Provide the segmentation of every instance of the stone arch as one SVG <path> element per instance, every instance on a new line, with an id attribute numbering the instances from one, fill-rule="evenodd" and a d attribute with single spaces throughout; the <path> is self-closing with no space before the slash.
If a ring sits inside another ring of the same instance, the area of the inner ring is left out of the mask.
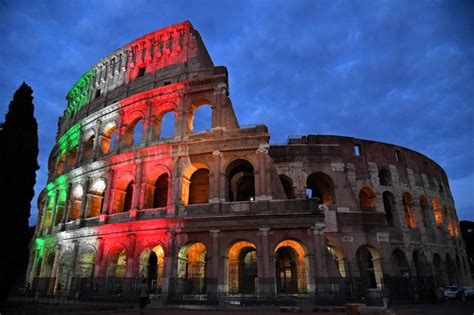
<path id="1" fill-rule="evenodd" d="M 145 115 L 140 111 L 132 112 L 128 118 L 129 123 L 127 125 L 124 133 L 122 136 L 122 142 L 124 146 L 136 145 L 140 143 L 143 138 L 144 140 L 143 133 L 143 127 L 144 119 Z"/>
<path id="2" fill-rule="evenodd" d="M 390 191 L 384 191 L 382 197 L 383 195 L 383 201 L 384 209 L 387 225 L 392 226 L 394 225 L 394 214 L 396 210 L 395 205 L 396 204 L 395 197 Z"/>
<path id="3" fill-rule="evenodd" d="M 308 293 L 308 264 L 306 256 L 307 252 L 303 244 L 299 241 L 291 239 L 285 239 L 278 243 L 274 249 L 275 261 L 275 267 L 277 286 L 277 293 L 289 294 L 296 293 Z"/>
<path id="4" fill-rule="evenodd" d="M 189 108 L 189 112 L 187 124 L 189 133 L 194 133 L 208 130 L 214 127 L 213 123 L 215 114 L 215 108 L 212 104 L 207 98 L 202 97 L 192 101 Z M 198 119 L 195 119 L 197 110 L 199 109 L 202 110 L 206 107 L 211 109 L 210 118 L 206 113 L 202 118 L 198 116 Z M 208 119 L 210 120 L 207 124 L 203 119 Z M 208 126 L 209 128 L 203 127 Z"/>
<path id="5" fill-rule="evenodd" d="M 96 251 L 95 247 L 91 245 L 87 245 L 83 248 L 82 248 L 78 255 L 78 259 L 77 263 L 76 272 L 75 272 L 77 277 L 94 277 Z"/>
<path id="6" fill-rule="evenodd" d="M 408 262 L 404 252 L 397 248 L 393 251 L 392 255 L 394 260 L 393 260 L 395 264 L 396 270 L 398 276 L 409 277 L 410 273 Z"/>
<path id="7" fill-rule="evenodd" d="M 431 271 L 429 267 L 429 264 L 426 257 L 424 253 L 417 249 L 415 249 L 412 254 L 412 257 L 415 268 L 416 275 L 419 277 L 429 276 L 431 275 Z"/>
<path id="8" fill-rule="evenodd" d="M 169 177 L 168 173 L 164 173 L 158 177 L 154 184 L 153 201 L 153 208 L 157 208 L 166 207 L 168 202 Z"/>
<path id="9" fill-rule="evenodd" d="M 318 198 L 320 203 L 325 203 L 323 204 L 328 205 L 336 203 L 335 192 L 335 187 L 334 183 L 332 179 L 328 174 L 321 172 L 315 172 L 308 176 L 306 183 L 306 187 L 310 190 L 310 198 Z"/>
<path id="10" fill-rule="evenodd" d="M 81 161 L 88 161 L 92 160 L 94 153 L 94 148 L 96 135 L 94 129 L 93 131 L 92 129 L 85 133 L 85 134 L 83 138 L 82 146 Z"/>
<path id="11" fill-rule="evenodd" d="M 404 213 L 404 222 L 406 226 L 413 229 L 417 227 L 417 222 L 415 212 L 413 208 L 414 204 L 413 199 L 410 193 L 406 192 L 404 192 L 402 196 L 402 201 Z"/>
<path id="12" fill-rule="evenodd" d="M 239 241 L 235 241 L 229 248 L 227 254 L 228 259 L 227 280 L 229 290 L 229 294 L 255 294 L 258 290 L 258 286 L 257 279 L 258 281 L 257 264 L 257 250 L 255 244 L 246 240 L 241 240 Z"/>
<path id="13" fill-rule="evenodd" d="M 392 181 L 391 174 L 389 170 L 385 168 L 381 168 L 379 171 L 378 176 L 379 180 L 379 184 L 383 186 L 392 186 Z"/>
<path id="14" fill-rule="evenodd" d="M 58 278 L 56 282 L 56 287 L 68 288 L 70 279 L 74 276 L 74 274 L 75 270 L 72 270 L 73 262 L 73 255 L 72 250 L 68 249 L 69 250 L 66 250 L 62 253 L 61 254 L 59 258 L 58 274 Z"/>
<path id="15" fill-rule="evenodd" d="M 106 183 L 104 179 L 100 178 L 95 181 L 91 187 L 88 194 L 88 204 L 87 217 L 96 217 L 100 215 L 103 211 L 103 204 L 105 191 L 106 187 Z"/>
<path id="16" fill-rule="evenodd" d="M 255 169 L 252 163 L 245 159 L 235 159 L 228 164 L 226 168 L 226 174 L 227 188 L 226 193 L 228 201 L 249 201 L 254 200 L 255 196 L 255 177 L 254 175 Z"/>
<path id="17" fill-rule="evenodd" d="M 434 198 L 433 200 L 432 198 L 433 215 L 434 213 L 435 222 L 437 226 L 442 226 L 443 222 L 443 217 L 440 204 L 438 200 L 439 199 Z"/>
<path id="18" fill-rule="evenodd" d="M 114 185 L 113 196 L 114 209 L 118 212 L 125 212 L 131 209 L 133 205 L 132 204 L 133 197 L 134 191 L 135 179 L 132 173 L 127 171 L 121 174 L 117 179 Z"/>
<path id="19" fill-rule="evenodd" d="M 69 208 L 70 208 L 68 221 L 72 221 L 77 219 L 80 218 L 83 196 L 84 193 L 83 188 L 81 184 L 77 184 L 73 189 L 70 197 L 70 201 Z"/>
<path id="20" fill-rule="evenodd" d="M 284 174 L 280 174 L 279 176 L 280 182 L 281 183 L 286 195 L 287 199 L 295 199 L 295 196 L 293 183 L 292 179 L 288 176 Z"/>
<path id="21" fill-rule="evenodd" d="M 446 275 L 442 260 L 440 254 L 434 252 L 433 257 L 434 275 L 437 281 L 437 285 L 439 286 L 443 286 L 447 284 L 446 279 Z"/>
<path id="22" fill-rule="evenodd" d="M 122 244 L 118 244 L 111 248 L 110 248 L 105 256 L 106 274 L 109 277 L 116 277 L 121 278 L 125 277 L 126 273 L 127 263 L 127 251 L 126 247 Z"/>
<path id="23" fill-rule="evenodd" d="M 360 191 L 359 195 L 359 199 L 360 209 L 363 211 L 375 211 L 376 207 L 376 198 L 375 194 L 371 188 L 369 187 L 363 187 Z"/>
<path id="24" fill-rule="evenodd" d="M 201 242 L 195 242 L 193 243 L 189 243 L 181 247 L 178 253 L 177 275 L 179 279 L 181 279 L 180 285 L 182 285 L 182 291 L 189 294 L 202 294 L 206 292 L 205 281 L 207 273 L 207 247 Z"/>
<path id="25" fill-rule="evenodd" d="M 112 150 L 116 148 L 117 142 L 117 136 L 118 132 L 117 130 L 118 126 L 116 122 L 115 121 L 111 121 L 107 123 L 106 123 L 104 128 L 102 129 L 101 138 L 101 147 L 100 147 L 102 154 L 106 154 L 110 152 Z"/>
<path id="26" fill-rule="evenodd" d="M 382 284 L 383 273 L 381 261 L 381 256 L 378 250 L 374 247 L 366 244 L 361 246 L 357 249 L 356 254 L 357 262 L 359 270 L 359 275 L 366 280 L 366 283 L 369 288 L 381 288 Z"/>
<path id="27" fill-rule="evenodd" d="M 193 204 L 200 204 L 209 202 L 209 168 L 206 164 L 199 162 L 191 163 L 185 170 L 182 175 L 181 200 L 184 205 Z"/>
<path id="28" fill-rule="evenodd" d="M 330 268 L 334 268 L 336 270 L 340 277 L 346 277 L 345 259 L 341 251 L 337 249 L 334 245 L 328 245 L 327 248 L 329 256 L 330 257 L 332 262 L 333 262 L 333 266 L 330 266 Z"/>
<path id="29" fill-rule="evenodd" d="M 157 293 L 161 293 L 162 286 L 163 282 L 164 272 L 164 266 L 165 252 L 163 246 L 160 244 L 154 246 L 145 248 L 141 253 L 139 257 L 139 276 L 147 279 L 147 283 L 148 287 L 152 292 Z"/>
<path id="30" fill-rule="evenodd" d="M 429 225 L 427 223 L 427 220 L 429 220 L 429 204 L 427 199 L 424 195 L 420 195 L 419 197 L 419 201 L 423 222 L 425 222 L 425 225 Z"/>

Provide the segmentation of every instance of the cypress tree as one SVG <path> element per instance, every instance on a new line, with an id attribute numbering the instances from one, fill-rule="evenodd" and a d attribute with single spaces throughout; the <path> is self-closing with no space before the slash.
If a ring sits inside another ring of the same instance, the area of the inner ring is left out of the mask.
<path id="1" fill-rule="evenodd" d="M 28 245 L 29 241 L 28 224 L 31 206 L 31 201 L 34 195 L 34 186 L 36 182 L 36 172 L 39 168 L 37 161 L 38 151 L 38 126 L 34 115 L 33 90 L 24 82 L 15 93 L 11 102 L 0 132 L 0 212 L 1 216 L 0 231 L 2 238 L 2 246 L 0 264 L 0 300 L 5 300 L 9 290 L 24 274 L 28 258 Z"/>

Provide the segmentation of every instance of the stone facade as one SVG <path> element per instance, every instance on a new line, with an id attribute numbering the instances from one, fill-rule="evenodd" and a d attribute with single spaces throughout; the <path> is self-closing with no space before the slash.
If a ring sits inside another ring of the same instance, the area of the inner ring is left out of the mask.
<path id="1" fill-rule="evenodd" d="M 150 286 L 166 300 L 188 294 L 213 299 L 238 295 L 272 297 L 282 294 L 312 295 L 322 288 L 325 279 L 360 277 L 368 288 L 375 290 L 382 288 L 384 277 L 434 277 L 437 284 L 470 283 L 469 267 L 446 174 L 439 165 L 422 154 L 394 145 L 348 137 L 312 135 L 289 139 L 286 145 L 270 145 L 268 129 L 263 125 L 241 128 L 234 113 L 228 90 L 227 69 L 221 66 L 214 66 L 198 33 L 188 21 L 145 35 L 105 57 L 84 74 L 68 95 L 68 107 L 59 122 L 57 142 L 49 158 L 49 183 L 38 200 L 39 214 L 27 277 L 31 283 L 40 278 L 54 279 L 48 290 L 77 287 L 77 279 L 147 279 Z M 207 131 L 194 132 L 195 112 L 203 106 L 209 109 L 211 116 Z M 165 119 L 173 121 L 171 135 L 164 135 Z"/>

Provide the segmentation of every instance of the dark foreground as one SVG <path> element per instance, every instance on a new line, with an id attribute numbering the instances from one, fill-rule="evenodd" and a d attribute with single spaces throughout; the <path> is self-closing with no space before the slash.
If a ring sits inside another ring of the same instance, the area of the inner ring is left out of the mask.
<path id="1" fill-rule="evenodd" d="M 26 303 L 9 303 L 0 305 L 1 315 L 9 314 L 22 315 L 63 314 L 74 315 L 78 315 L 82 314 L 87 315 L 99 314 L 104 315 L 110 314 L 119 315 L 135 315 L 139 313 L 136 305 L 128 304 L 100 305 L 86 304 L 82 305 L 78 304 L 70 305 L 50 305 Z M 263 315 L 268 315 L 281 314 L 279 307 L 234 307 L 222 308 L 198 306 L 184 308 L 177 306 L 154 306 L 153 304 L 145 309 L 144 314 L 149 315 L 161 314 L 172 315 L 202 315 L 207 314 L 244 315 L 248 314 Z M 398 315 L 423 315 L 427 314 L 442 315 L 446 314 L 467 315 L 474 315 L 474 301 L 471 300 L 464 303 L 457 300 L 442 303 L 437 305 L 429 304 L 394 305 L 392 308 Z M 339 309 L 331 312 L 315 312 L 310 308 L 305 308 L 301 314 L 316 314 L 343 315 L 345 313 Z"/>

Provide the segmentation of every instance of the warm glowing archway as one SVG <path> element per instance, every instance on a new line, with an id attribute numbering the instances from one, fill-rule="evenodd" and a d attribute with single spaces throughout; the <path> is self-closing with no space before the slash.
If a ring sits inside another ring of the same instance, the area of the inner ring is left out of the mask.
<path id="1" fill-rule="evenodd" d="M 306 257 L 306 250 L 300 242 L 293 240 L 283 240 L 276 246 L 274 251 L 275 255 L 275 267 L 277 286 L 277 293 L 291 294 L 294 293 L 308 293 L 308 274 L 307 267 L 308 265 Z"/>
<path id="2" fill-rule="evenodd" d="M 229 290 L 229 294 L 254 294 L 258 292 L 257 283 L 258 276 L 257 271 L 257 253 L 255 244 L 248 241 L 238 241 L 229 248 L 228 255 L 228 278 L 227 276 Z"/>

